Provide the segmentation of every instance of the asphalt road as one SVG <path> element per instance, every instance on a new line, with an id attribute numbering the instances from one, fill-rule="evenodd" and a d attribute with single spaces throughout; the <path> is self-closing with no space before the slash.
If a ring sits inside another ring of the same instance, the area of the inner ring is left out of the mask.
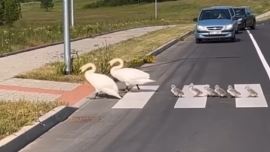
<path id="1" fill-rule="evenodd" d="M 213 42 L 209 43 L 195 44 L 193 37 L 178 43 L 159 55 L 156 63 L 152 65 L 146 65 L 143 69 L 151 74 L 152 78 L 155 79 L 160 86 L 158 90 L 142 109 L 114 109 L 110 108 L 119 101 L 115 99 L 102 99 L 92 100 L 88 102 L 76 112 L 66 121 L 58 125 L 22 150 L 24 152 L 28 151 L 35 152 L 270 152 L 270 114 L 269 107 L 263 108 L 236 108 L 234 98 L 207 98 L 207 104 L 205 108 L 197 109 L 174 109 L 177 99 L 170 93 L 170 84 L 175 83 L 179 88 L 192 82 L 195 84 L 210 84 L 213 88 L 213 85 L 218 84 L 225 89 L 228 84 L 260 84 L 262 88 L 266 100 L 270 102 L 270 83 L 269 78 L 264 67 L 248 34 L 246 31 L 237 35 L 238 41 L 233 43 L 229 42 Z M 251 31 L 268 63 L 270 63 L 270 23 L 266 23 L 258 26 L 257 30 Z"/>

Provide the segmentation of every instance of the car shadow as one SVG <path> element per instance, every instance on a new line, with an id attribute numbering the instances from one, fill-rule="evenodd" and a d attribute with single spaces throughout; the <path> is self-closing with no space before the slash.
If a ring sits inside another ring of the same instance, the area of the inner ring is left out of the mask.
<path id="1" fill-rule="evenodd" d="M 235 41 L 227 40 L 206 40 L 199 43 L 202 44 L 209 44 L 214 43 L 212 44 L 221 43 L 234 43 L 239 42 L 242 40 L 238 38 L 236 38 Z"/>

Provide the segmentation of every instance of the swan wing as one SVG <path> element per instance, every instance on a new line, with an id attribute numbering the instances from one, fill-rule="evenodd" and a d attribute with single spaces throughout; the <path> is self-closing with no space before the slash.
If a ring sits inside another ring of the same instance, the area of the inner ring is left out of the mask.
<path id="1" fill-rule="evenodd" d="M 85 78 L 86 78 L 88 82 L 90 82 L 97 91 L 100 91 L 105 88 L 114 90 L 114 91 L 118 92 L 118 88 L 116 84 L 113 80 L 114 79 L 112 79 L 106 75 L 103 74 L 91 73 L 86 72 L 85 74 Z"/>
<path id="2" fill-rule="evenodd" d="M 109 95 L 116 97 L 120 99 L 121 97 L 118 92 L 119 91 L 116 92 L 115 90 L 108 88 L 102 88 L 100 91 Z"/>
<path id="3" fill-rule="evenodd" d="M 150 77 L 151 76 L 147 73 L 137 69 L 131 68 L 122 68 L 124 69 L 119 69 L 113 72 L 112 75 L 116 78 L 121 81 L 128 82 L 129 80 L 144 79 L 149 79 Z"/>

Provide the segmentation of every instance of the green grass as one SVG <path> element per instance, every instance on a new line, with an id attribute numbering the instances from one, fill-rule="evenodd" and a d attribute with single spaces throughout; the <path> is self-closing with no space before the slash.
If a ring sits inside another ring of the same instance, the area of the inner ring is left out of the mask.
<path id="1" fill-rule="evenodd" d="M 188 0 L 182 0 L 165 2 L 159 3 L 159 15 L 158 20 L 154 19 L 154 3 L 135 4 L 113 7 L 105 7 L 86 9 L 85 6 L 95 1 L 96 0 L 75 0 L 75 27 L 72 31 L 72 38 L 89 37 L 99 34 L 113 31 L 145 26 L 171 24 L 181 24 L 192 23 L 192 19 L 197 16 L 198 13 L 201 8 L 214 5 L 249 5 L 258 14 L 265 12 L 270 10 L 270 0 Z M 0 54 L 11 52 L 22 49 L 45 44 L 62 41 L 62 0 L 56 0 L 54 9 L 47 11 L 41 9 L 39 3 L 26 3 L 22 5 L 22 19 L 16 22 L 13 27 L 6 27 L 2 26 L 0 29 Z"/>
<path id="2" fill-rule="evenodd" d="M 75 20 L 78 25 L 87 24 L 94 24 L 97 22 L 111 23 L 115 23 L 131 21 L 153 20 L 154 14 L 154 3 L 144 4 L 137 4 L 114 7 L 103 7 L 99 8 L 85 9 L 84 6 L 96 0 L 75 0 Z M 200 8 L 208 6 L 217 5 L 249 5 L 257 14 L 270 10 L 270 1 L 266 0 L 233 0 L 235 1 L 227 0 L 179 0 L 175 1 L 163 2 L 159 4 L 159 14 L 160 22 L 164 22 L 161 19 L 170 23 L 175 23 L 192 22 L 192 18 L 197 15 Z M 37 25 L 52 24 L 60 24 L 62 19 L 62 1 L 56 1 L 55 7 L 51 12 L 47 12 L 39 8 L 39 4 L 24 5 L 22 10 L 23 12 L 23 19 L 17 23 L 18 25 L 25 24 Z"/>
<path id="3" fill-rule="evenodd" d="M 0 101 L 0 139 L 1 139 L 17 131 L 24 126 L 32 124 L 35 121 L 42 115 L 46 113 L 59 105 L 59 103 L 55 102 L 31 102 L 23 100 L 19 101 L 15 101 L 17 102 L 9 101 Z"/>
<path id="4" fill-rule="evenodd" d="M 76 82 L 80 82 L 84 80 L 83 74 L 79 73 L 79 68 L 83 65 L 89 62 L 95 63 L 97 67 L 97 72 L 107 74 L 109 73 L 109 68 L 108 61 L 114 57 L 118 57 L 122 58 L 126 62 L 126 66 L 133 67 L 139 66 L 145 62 L 143 61 L 150 61 L 154 60 L 150 57 L 145 58 L 146 54 L 162 45 L 163 44 L 173 39 L 180 37 L 184 33 L 191 30 L 193 26 L 189 24 L 187 25 L 179 25 L 175 27 L 164 29 L 150 33 L 140 37 L 131 39 L 99 50 L 93 51 L 89 53 L 81 55 L 80 57 L 74 60 L 73 69 L 74 71 L 72 75 L 64 75 L 62 71 L 63 71 L 64 65 L 62 62 L 53 63 L 27 73 L 18 75 L 18 78 L 36 79 L 49 80 L 59 81 Z"/>

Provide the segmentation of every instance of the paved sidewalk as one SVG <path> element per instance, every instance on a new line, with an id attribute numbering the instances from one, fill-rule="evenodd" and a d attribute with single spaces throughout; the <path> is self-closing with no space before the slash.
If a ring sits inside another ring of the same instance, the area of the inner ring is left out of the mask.
<path id="1" fill-rule="evenodd" d="M 80 84 L 76 83 L 57 82 L 49 81 L 38 80 L 24 79 L 12 78 L 6 81 L 0 82 L 0 100 L 3 100 L 18 101 L 22 99 L 33 101 L 53 101 L 57 100 L 65 103 L 70 106 L 78 106 L 77 103 L 82 100 L 93 92 L 93 87 L 87 83 Z"/>
<path id="2" fill-rule="evenodd" d="M 48 63 L 63 60 L 63 44 L 59 44 L 27 52 L 9 56 L 0 58 L 0 100 L 9 100 L 14 101 L 18 100 L 23 99 L 34 101 L 48 101 L 59 100 L 64 102 L 71 106 L 76 106 L 76 102 L 77 103 L 89 95 L 94 90 L 93 87 L 86 83 L 82 84 L 59 82 L 45 81 L 38 80 L 18 79 L 13 77 L 21 73 L 30 71 L 36 68 L 38 68 Z M 108 34 L 99 36 L 93 38 L 89 38 L 72 42 L 72 49 L 77 50 L 80 54 L 89 52 L 98 48 L 103 47 L 107 44 L 108 45 L 113 44 L 136 37 L 138 37 L 153 31 L 154 31 L 169 27 L 167 26 L 155 26 L 153 27 L 149 27 L 132 29 Z"/>
<path id="3" fill-rule="evenodd" d="M 45 64 L 57 61 L 63 61 L 63 44 L 58 44 L 60 45 L 56 45 L 38 49 L 28 52 L 18 54 L 0 58 L 0 81 L 2 81 L 11 78 L 20 73 L 26 72 L 34 69 L 40 67 Z M 168 27 L 169 26 L 156 26 L 152 27 L 148 27 L 132 29 L 108 34 L 99 36 L 93 38 L 89 38 L 73 42 L 72 41 L 71 47 L 79 52 L 79 54 L 89 52 L 98 48 L 103 47 L 107 44 L 108 45 L 117 43 L 122 41 L 141 36 L 150 32 L 154 31 Z"/>

